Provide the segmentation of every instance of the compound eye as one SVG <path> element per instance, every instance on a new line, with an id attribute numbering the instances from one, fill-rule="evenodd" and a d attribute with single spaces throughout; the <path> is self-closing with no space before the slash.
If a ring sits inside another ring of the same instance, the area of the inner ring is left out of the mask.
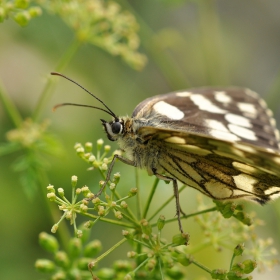
<path id="1" fill-rule="evenodd" d="M 115 122 L 111 124 L 111 128 L 113 133 L 116 134 L 120 134 L 122 130 L 122 124 L 119 122 Z"/>

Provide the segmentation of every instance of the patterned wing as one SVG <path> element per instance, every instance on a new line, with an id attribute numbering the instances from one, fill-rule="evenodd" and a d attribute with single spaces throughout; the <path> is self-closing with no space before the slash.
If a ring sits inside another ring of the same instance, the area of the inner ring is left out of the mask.
<path id="1" fill-rule="evenodd" d="M 270 200 L 275 199 L 280 196 L 280 172 L 279 168 L 280 160 L 280 154 L 275 152 L 268 151 L 264 148 L 256 148 L 251 145 L 243 145 L 225 142 L 221 140 L 213 139 L 194 134 L 172 131 L 168 129 L 150 128 L 142 127 L 139 132 L 145 139 L 150 139 L 149 144 L 158 146 L 157 172 L 167 174 L 187 185 L 195 188 L 211 198 L 219 200 L 237 199 L 241 198 L 253 200 L 262 204 Z"/>
<path id="2" fill-rule="evenodd" d="M 265 102 L 250 90 L 237 88 L 223 89 L 202 88 L 162 95 L 145 100 L 137 106 L 133 113 L 133 118 L 147 121 L 145 125 L 138 129 L 137 134 L 142 136 L 143 142 L 148 139 L 150 145 L 156 145 L 159 152 L 157 160 L 157 172 L 168 174 L 185 184 L 197 189 L 208 196 L 219 200 L 245 198 L 263 203 L 280 196 L 280 162 L 279 137 L 271 112 L 267 108 Z"/>
<path id="3" fill-rule="evenodd" d="M 234 143 L 248 143 L 259 147 L 263 147 L 275 150 L 279 150 L 279 133 L 275 126 L 275 121 L 272 116 L 272 112 L 267 107 L 264 101 L 254 92 L 248 89 L 240 88 L 199 88 L 157 96 L 147 99 L 140 103 L 135 109 L 132 116 L 137 119 L 142 118 L 147 119 L 147 126 L 154 126 L 176 130 L 191 132 Z"/>

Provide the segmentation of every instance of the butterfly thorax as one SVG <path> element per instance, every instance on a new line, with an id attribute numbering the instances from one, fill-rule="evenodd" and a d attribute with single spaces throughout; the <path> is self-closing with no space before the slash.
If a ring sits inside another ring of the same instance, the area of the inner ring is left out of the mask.
<path id="1" fill-rule="evenodd" d="M 114 131 L 113 127 L 115 126 L 116 120 L 112 122 L 102 122 L 106 133 L 109 140 L 113 141 L 117 141 L 119 146 L 122 151 L 125 151 L 125 155 L 129 160 L 133 161 L 135 166 L 141 168 L 146 169 L 151 176 L 157 168 L 159 157 L 160 159 L 161 151 L 160 145 L 157 145 L 157 141 L 153 139 L 152 135 L 147 134 L 143 133 L 142 127 L 147 127 L 148 121 L 144 119 L 139 119 L 135 120 L 134 118 L 126 117 L 122 117 L 117 120 L 121 125 L 120 131 Z"/>

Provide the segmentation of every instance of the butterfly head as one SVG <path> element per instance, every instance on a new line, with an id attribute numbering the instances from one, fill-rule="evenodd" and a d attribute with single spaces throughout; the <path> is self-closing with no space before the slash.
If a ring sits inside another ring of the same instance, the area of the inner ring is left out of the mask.
<path id="1" fill-rule="evenodd" d="M 124 130 L 124 122 L 123 120 L 116 117 L 114 117 L 114 120 L 110 122 L 104 121 L 106 120 L 101 119 L 102 124 L 109 140 L 111 141 L 115 141 L 123 134 Z"/>

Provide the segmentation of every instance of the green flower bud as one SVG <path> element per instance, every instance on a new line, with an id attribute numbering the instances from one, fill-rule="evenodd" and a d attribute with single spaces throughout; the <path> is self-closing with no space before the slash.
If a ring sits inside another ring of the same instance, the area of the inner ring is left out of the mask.
<path id="1" fill-rule="evenodd" d="M 47 192 L 50 193 L 55 193 L 55 189 L 53 185 L 48 185 L 47 188 Z"/>
<path id="2" fill-rule="evenodd" d="M 116 173 L 112 176 L 114 177 L 113 182 L 117 185 L 119 183 L 120 179 L 121 176 L 119 172 Z"/>
<path id="3" fill-rule="evenodd" d="M 78 261 L 77 265 L 79 269 L 84 271 L 88 271 L 88 267 L 89 263 L 93 260 L 90 258 L 86 258 L 82 257 L 84 258 L 79 258 Z"/>
<path id="4" fill-rule="evenodd" d="M 68 256 L 64 251 L 59 251 L 55 253 L 54 259 L 57 265 L 63 268 L 68 268 L 70 263 Z"/>
<path id="5" fill-rule="evenodd" d="M 98 141 L 97 139 L 97 150 L 101 150 L 102 147 L 104 143 L 104 140 L 103 139 L 99 139 Z"/>
<path id="6" fill-rule="evenodd" d="M 40 16 L 42 13 L 42 9 L 39 7 L 31 7 L 28 11 L 31 18 L 34 18 Z"/>
<path id="7" fill-rule="evenodd" d="M 120 206 L 124 209 L 126 209 L 128 206 L 128 204 L 124 201 L 123 200 L 120 204 Z"/>
<path id="8" fill-rule="evenodd" d="M 131 240 L 135 237 L 134 236 L 133 233 L 127 230 L 122 230 L 122 234 L 126 239 Z"/>
<path id="9" fill-rule="evenodd" d="M 111 150 L 111 146 L 109 145 L 105 145 L 104 148 L 105 152 L 109 152 Z"/>
<path id="10" fill-rule="evenodd" d="M 113 267 L 115 271 L 120 272 L 129 272 L 133 269 L 131 263 L 127 261 L 123 260 L 118 260 L 114 262 Z"/>
<path id="11" fill-rule="evenodd" d="M 69 243 L 68 246 L 68 250 L 70 258 L 75 258 L 79 257 L 82 251 L 82 243 L 81 239 L 77 238 L 72 238 Z"/>
<path id="12" fill-rule="evenodd" d="M 168 276 L 172 279 L 184 279 L 184 274 L 178 266 L 173 266 L 172 268 L 168 269 L 166 269 L 166 272 Z"/>
<path id="13" fill-rule="evenodd" d="M 252 225 L 252 220 L 249 215 L 245 214 L 242 212 L 239 212 L 233 216 L 244 224 L 249 226 Z"/>
<path id="14" fill-rule="evenodd" d="M 51 232 L 54 233 L 56 233 L 58 229 L 59 225 L 58 224 L 54 224 L 52 228 L 51 227 Z"/>
<path id="15" fill-rule="evenodd" d="M 165 224 L 165 217 L 162 215 L 161 214 L 157 222 L 157 224 L 158 230 L 162 230 Z"/>
<path id="16" fill-rule="evenodd" d="M 146 219 L 142 219 L 140 222 L 142 229 L 143 233 L 147 235 L 151 235 L 152 231 L 152 228 L 151 227 Z"/>
<path id="17" fill-rule="evenodd" d="M 81 143 L 77 143 L 74 145 L 74 149 L 77 150 L 78 148 L 82 148 L 82 147 Z"/>
<path id="18" fill-rule="evenodd" d="M 87 152 L 91 152 L 92 150 L 93 144 L 90 142 L 86 142 L 85 145 L 85 149 Z"/>
<path id="19" fill-rule="evenodd" d="M 63 198 L 64 196 L 64 189 L 62 188 L 58 188 L 58 192 L 59 196 Z"/>
<path id="20" fill-rule="evenodd" d="M 173 244 L 177 246 L 180 245 L 188 245 L 188 240 L 189 242 L 190 235 L 186 233 L 180 233 L 178 234 L 173 236 L 172 241 Z"/>
<path id="21" fill-rule="evenodd" d="M 48 192 L 47 197 L 48 199 L 53 202 L 54 201 L 56 200 L 56 196 L 55 193 L 51 193 L 53 192 L 49 193 Z"/>
<path id="22" fill-rule="evenodd" d="M 93 163 L 97 160 L 96 159 L 94 155 L 91 155 L 88 160 L 89 160 L 89 163 Z"/>
<path id="23" fill-rule="evenodd" d="M 116 279 L 115 277 L 115 273 L 113 269 L 107 268 L 101 268 L 103 269 L 99 269 L 97 273 L 97 277 L 101 279 L 111 280 Z"/>
<path id="24" fill-rule="evenodd" d="M 177 257 L 177 261 L 183 265 L 183 266 L 187 266 L 191 264 L 193 259 L 191 258 L 193 257 L 190 257 L 182 253 L 180 253 Z"/>
<path id="25" fill-rule="evenodd" d="M 154 269 L 157 263 L 155 259 L 153 258 L 154 259 L 150 259 L 145 266 L 145 268 L 149 271 L 155 270 Z"/>
<path id="26" fill-rule="evenodd" d="M 54 253 L 58 251 L 59 245 L 57 239 L 53 236 L 45 232 L 41 232 L 39 235 L 39 243 L 42 248 L 49 252 Z"/>
<path id="27" fill-rule="evenodd" d="M 76 187 L 78 178 L 78 177 L 74 175 L 71 177 L 71 181 L 72 187 Z"/>
<path id="28" fill-rule="evenodd" d="M 134 279 L 134 274 L 135 273 L 131 272 L 130 273 L 125 275 L 124 278 L 124 280 L 130 280 Z"/>
<path id="29" fill-rule="evenodd" d="M 77 230 L 76 232 L 76 236 L 77 238 L 81 238 L 83 235 L 83 231 L 81 230 Z"/>
<path id="30" fill-rule="evenodd" d="M 123 217 L 121 212 L 119 211 L 115 211 L 115 213 L 114 214 L 117 219 L 121 220 Z"/>
<path id="31" fill-rule="evenodd" d="M 130 258 L 135 258 L 137 255 L 138 254 L 134 251 L 131 251 L 127 252 L 127 257 Z"/>
<path id="32" fill-rule="evenodd" d="M 77 149 L 76 152 L 81 158 L 83 156 L 85 152 L 83 147 L 81 147 Z"/>
<path id="33" fill-rule="evenodd" d="M 257 266 L 257 262 L 249 259 L 246 260 L 242 262 L 244 263 L 242 263 L 244 266 L 243 272 L 246 274 L 248 274 L 252 272 Z"/>
<path id="34" fill-rule="evenodd" d="M 14 2 L 15 8 L 21 9 L 25 9 L 29 6 L 30 2 L 29 0 L 15 0 Z"/>
<path id="35" fill-rule="evenodd" d="M 52 275 L 51 280 L 66 280 L 67 278 L 67 277 L 64 271 L 60 271 L 56 272 L 56 273 Z"/>
<path id="36" fill-rule="evenodd" d="M 135 196 L 137 194 L 138 190 L 137 188 L 131 188 L 128 194 L 129 197 Z"/>
<path id="37" fill-rule="evenodd" d="M 99 253 L 102 249 L 102 245 L 100 241 L 98 240 L 94 240 L 92 241 L 85 246 L 84 252 L 84 256 L 87 257 L 93 257 Z"/>
<path id="38" fill-rule="evenodd" d="M 212 279 L 220 279 L 222 280 L 227 279 L 227 272 L 226 270 L 218 269 L 214 269 L 216 270 L 212 270 L 211 275 Z"/>
<path id="39" fill-rule="evenodd" d="M 244 244 L 239 244 L 235 247 L 234 251 L 234 255 L 237 256 L 238 256 L 242 255 L 242 254 L 244 250 Z"/>
<path id="40" fill-rule="evenodd" d="M 55 267 L 56 269 L 54 262 L 51 261 L 46 259 L 38 259 L 35 263 L 35 267 L 38 271 L 43 272 L 51 273 L 51 272 L 55 271 Z"/>
<path id="41" fill-rule="evenodd" d="M 85 213 L 86 211 L 87 213 L 88 207 L 88 206 L 84 204 L 81 204 L 80 207 L 81 212 Z"/>

